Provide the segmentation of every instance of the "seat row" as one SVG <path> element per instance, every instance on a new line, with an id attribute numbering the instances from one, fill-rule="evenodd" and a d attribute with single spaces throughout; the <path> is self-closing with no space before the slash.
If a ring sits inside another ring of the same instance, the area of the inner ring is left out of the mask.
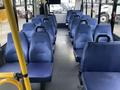
<path id="1" fill-rule="evenodd" d="M 77 57 L 79 57 L 78 60 L 79 63 L 80 61 L 80 65 L 79 74 L 80 84 L 83 85 L 85 90 L 119 90 L 120 88 L 119 84 L 120 82 L 120 67 L 119 69 L 120 63 L 120 59 L 119 61 L 120 55 L 120 41 L 114 41 L 113 38 L 111 30 L 111 26 L 108 24 L 99 24 L 92 27 L 96 27 L 93 29 L 90 25 L 88 19 L 85 20 L 84 23 L 76 23 L 82 20 L 79 18 L 81 17 L 76 17 L 80 19 L 79 20 L 75 22 L 73 22 L 73 26 L 76 22 L 75 26 L 76 25 L 77 25 L 77 29 L 75 28 L 71 30 L 76 30 L 75 33 L 75 39 L 70 35 L 71 39 L 72 37 L 73 43 L 74 51 Z M 71 31 L 70 27 L 69 30 Z M 74 12 L 76 12 L 75 10 Z"/>
<path id="2" fill-rule="evenodd" d="M 73 44 L 74 52 L 75 57 L 77 62 L 81 62 L 81 58 L 83 54 L 83 50 L 85 46 L 86 43 L 89 42 L 93 42 L 97 40 L 100 42 L 106 41 L 105 42 L 108 40 L 113 41 L 113 38 L 111 30 L 111 25 L 109 24 L 97 24 L 97 23 L 96 19 L 91 18 L 89 15 L 83 15 L 83 13 L 79 10 L 71 10 L 67 12 L 69 13 L 66 15 L 70 17 L 68 18 L 67 16 L 66 20 L 66 24 L 68 22 L 69 35 L 72 43 Z"/>
<path id="3" fill-rule="evenodd" d="M 25 23 L 21 32 L 19 32 L 20 39 L 24 56 L 25 56 L 26 63 L 28 71 L 28 74 L 32 83 L 41 83 L 41 89 L 45 89 L 45 84 L 46 82 L 50 82 L 52 78 L 53 65 L 54 61 L 54 57 L 55 43 L 57 31 L 56 30 L 57 25 L 55 20 L 55 19 L 54 15 L 50 15 L 50 18 L 43 15 L 39 15 L 35 17 L 34 17 L 31 23 Z M 18 61 L 18 59 L 14 45 L 11 32 L 8 35 L 7 42 L 4 53 L 5 63 L 1 68 L 0 66 L 0 72 L 10 72 L 21 73 L 20 67 Z M 43 21 L 40 21 L 40 19 L 41 18 Z M 37 21 L 39 21 L 39 22 L 40 23 L 36 22 Z M 51 21 L 49 20 L 52 19 Z M 39 20 L 38 18 L 39 16 Z M 35 21 L 33 20 L 37 20 Z M 55 33 L 54 31 L 55 29 Z M 37 23 L 39 24 L 36 24 Z"/>

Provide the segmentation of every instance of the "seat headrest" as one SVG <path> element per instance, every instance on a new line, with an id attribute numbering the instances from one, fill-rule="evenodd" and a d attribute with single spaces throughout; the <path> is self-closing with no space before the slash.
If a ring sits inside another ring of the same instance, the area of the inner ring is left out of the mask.
<path id="1" fill-rule="evenodd" d="M 28 31 L 26 30 L 30 31 L 34 29 L 35 27 L 34 23 L 26 23 L 24 24 L 23 25 L 23 30 Z"/>
<path id="2" fill-rule="evenodd" d="M 42 26 L 37 26 L 36 28 L 36 32 L 41 32 L 46 31 L 45 27 L 41 25 Z"/>
<path id="3" fill-rule="evenodd" d="M 96 41 L 98 37 L 98 36 L 102 35 L 106 35 L 106 36 L 110 37 L 110 41 L 113 41 L 113 37 L 112 33 L 111 26 L 110 24 L 98 24 L 95 29 L 94 37 L 94 41 Z M 100 43 L 102 41 L 107 41 L 108 38 L 104 37 L 100 37 L 102 38 L 99 37 L 99 39 Z"/>

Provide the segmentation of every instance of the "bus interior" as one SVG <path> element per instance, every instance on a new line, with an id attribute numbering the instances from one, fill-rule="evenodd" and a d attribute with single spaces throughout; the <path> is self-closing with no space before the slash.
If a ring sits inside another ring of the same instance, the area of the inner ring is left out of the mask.
<path id="1" fill-rule="evenodd" d="M 120 28 L 120 0 L 0 0 L 0 90 L 120 90 Z"/>

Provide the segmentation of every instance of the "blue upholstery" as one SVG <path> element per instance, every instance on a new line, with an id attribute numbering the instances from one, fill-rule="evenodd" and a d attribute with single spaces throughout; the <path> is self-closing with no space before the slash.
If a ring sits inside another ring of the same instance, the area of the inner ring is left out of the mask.
<path id="1" fill-rule="evenodd" d="M 82 60 L 81 66 L 82 72 L 96 72 L 94 71 L 101 72 L 120 72 L 120 59 L 119 61 L 120 55 L 120 42 L 101 42 L 97 43 L 93 42 L 89 42 L 88 45 L 87 45 L 83 56 L 84 56 Z"/>
<path id="2" fill-rule="evenodd" d="M 81 27 L 80 28 L 79 27 L 80 31 L 78 31 L 77 35 L 73 42 L 73 44 L 75 56 L 77 59 L 76 61 L 78 62 L 79 61 L 80 63 L 82 55 L 84 47 L 85 47 L 86 43 L 94 41 L 93 40 L 91 28 L 87 25 L 85 24 L 80 24 Z M 78 61 L 78 59 L 79 59 L 79 60 Z"/>
<path id="3" fill-rule="evenodd" d="M 50 39 L 53 45 L 55 44 L 55 37 L 56 39 L 55 34 L 54 32 L 51 24 L 49 20 L 48 18 L 48 20 L 44 20 L 43 26 L 45 27 L 46 31 L 47 32 L 48 32 Z"/>
<path id="4" fill-rule="evenodd" d="M 0 72 L 11 72 L 20 73 L 21 71 L 20 67 L 18 62 L 13 62 L 11 63 L 7 63 L 0 67 Z"/>
<path id="5" fill-rule="evenodd" d="M 68 23 L 68 24 L 70 31 L 73 23 L 74 17 L 76 17 L 77 14 L 81 19 L 83 15 L 81 11 L 77 10 L 75 11 L 73 11 L 70 17 L 70 19 Z"/>
<path id="6" fill-rule="evenodd" d="M 50 22 L 52 25 L 53 30 L 56 35 L 57 33 L 57 28 L 56 17 L 53 15 L 48 15 L 47 17 L 44 15 L 38 15 L 35 17 L 40 19 L 43 24 L 44 22 L 43 23 L 44 19 L 44 18 L 48 18 Z M 39 24 L 39 26 L 40 26 L 40 25 Z"/>
<path id="7" fill-rule="evenodd" d="M 120 72 L 84 72 L 83 75 L 84 79 L 83 79 L 85 87 L 85 90 L 120 90 Z"/>
<path id="8" fill-rule="evenodd" d="M 49 35 L 44 31 L 41 31 L 37 32 L 33 34 L 30 46 L 29 53 L 30 51 L 29 56 L 30 62 L 52 62 L 52 58 L 53 60 L 52 55 L 52 47 L 50 41 Z"/>
<path id="9" fill-rule="evenodd" d="M 93 33 L 79 33 L 77 38 L 75 40 L 73 44 L 75 49 L 83 48 L 87 42 L 92 42 L 93 41 L 92 34 Z"/>
<path id="10" fill-rule="evenodd" d="M 73 37 L 74 39 L 75 34 L 78 29 L 80 21 L 80 17 L 76 17 L 75 19 L 74 17 L 73 23 L 71 27 L 70 34 L 72 39 Z"/>
<path id="11" fill-rule="evenodd" d="M 55 21 L 54 17 L 49 15 L 48 18 L 50 21 L 52 25 L 52 27 L 56 36 L 57 33 L 57 25 Z"/>
<path id="12" fill-rule="evenodd" d="M 25 23 L 23 26 L 22 32 L 24 32 L 30 44 L 31 38 L 34 32 L 35 26 L 33 23 Z"/>
<path id="13" fill-rule="evenodd" d="M 84 15 L 81 17 L 81 21 L 84 21 L 84 19 L 91 28 L 92 28 L 93 31 L 93 33 L 97 25 L 97 20 L 92 18 L 88 15 Z"/>
<path id="14" fill-rule="evenodd" d="M 33 17 L 32 19 L 32 23 L 34 23 L 37 27 L 37 25 L 41 25 L 42 21 L 40 17 Z"/>
<path id="15" fill-rule="evenodd" d="M 92 39 L 90 41 L 92 40 L 93 41 L 93 37 L 92 37 L 92 30 L 91 29 L 93 29 L 88 25 L 87 24 L 79 24 L 79 27 L 77 29 L 75 33 L 75 36 L 73 36 L 73 40 L 75 43 L 76 44 L 76 41 L 79 41 L 80 40 L 81 42 L 84 41 L 85 39 L 87 40 L 88 39 L 89 42 L 89 39 Z M 82 34 L 83 34 L 83 35 Z M 81 36 L 82 35 L 82 36 Z"/>
<path id="16" fill-rule="evenodd" d="M 52 76 L 53 64 L 51 63 L 30 63 L 28 66 L 28 72 L 30 79 L 31 82 L 39 83 L 40 82 L 46 82 L 51 81 Z"/>
<path id="17" fill-rule="evenodd" d="M 80 16 L 78 15 L 74 15 L 73 19 L 71 23 L 71 24 L 70 28 L 69 26 L 71 37 L 73 32 L 74 34 L 74 28 L 75 30 L 78 26 L 80 21 Z"/>
<path id="18" fill-rule="evenodd" d="M 84 15 L 80 17 L 75 17 L 72 23 L 71 30 L 71 37 L 74 39 L 75 36 L 79 26 L 80 27 L 82 28 L 83 27 L 78 25 L 81 24 L 79 25 L 85 24 L 82 22 L 86 22 L 84 23 L 87 24 L 91 27 L 91 30 L 95 29 L 97 23 L 96 20 L 90 18 L 90 16 L 86 15 Z M 85 25 L 85 27 L 86 27 L 86 26 Z M 93 33 L 93 32 L 92 31 L 92 33 Z"/>
<path id="19" fill-rule="evenodd" d="M 70 11 L 67 11 L 66 22 L 67 23 L 69 23 L 70 17 L 73 11 L 72 10 L 68 10 Z"/>
<path id="20" fill-rule="evenodd" d="M 98 24 L 95 30 L 94 37 L 94 41 L 96 41 L 97 37 L 100 35 L 106 35 L 110 37 L 110 41 L 113 41 L 113 38 L 111 29 L 111 25 L 109 24 Z M 99 37 L 99 42 L 107 41 L 107 38 L 105 37 L 101 37 L 100 39 Z"/>
<path id="21" fill-rule="evenodd" d="M 28 73 L 30 78 L 30 81 L 33 82 L 37 83 L 41 82 L 45 82 L 43 83 L 50 81 L 51 81 L 52 75 L 53 64 L 52 66 L 53 58 L 52 54 L 53 55 L 51 48 L 50 39 L 47 33 L 44 29 L 45 28 L 41 27 L 33 34 L 30 46 L 29 55 Z"/>
<path id="22" fill-rule="evenodd" d="M 120 43 L 119 41 L 117 42 L 98 42 L 100 43 L 93 42 L 89 42 L 86 46 L 84 50 L 84 52 L 81 64 L 81 70 L 80 70 L 82 73 L 82 77 L 84 87 L 85 85 L 85 90 L 120 90 L 120 84 L 119 86 L 120 80 L 120 59 L 119 61 L 120 55 Z"/>
<path id="23" fill-rule="evenodd" d="M 89 20 L 88 18 L 88 23 L 91 28 L 92 28 L 93 32 L 93 34 L 97 25 L 97 20 L 92 18 L 91 18 Z"/>
<path id="24" fill-rule="evenodd" d="M 68 23 L 68 28 L 71 29 L 72 24 L 74 17 L 78 14 L 74 13 L 70 16 L 70 19 Z"/>
<path id="25" fill-rule="evenodd" d="M 18 58 L 16 52 L 12 38 L 11 32 L 10 34 L 9 32 L 7 39 L 7 43 L 5 51 L 5 52 L 4 56 L 5 55 L 6 62 L 10 63 L 14 62 L 18 62 Z M 22 48 L 25 58 L 25 60 L 28 60 L 28 42 L 24 34 L 25 33 L 20 32 L 19 34 L 22 46 Z"/>
<path id="26" fill-rule="evenodd" d="M 48 15 L 48 18 L 52 18 L 50 19 L 54 21 L 52 21 L 54 24 L 56 28 L 57 26 L 57 21 L 55 15 Z"/>
<path id="27" fill-rule="evenodd" d="M 67 13 L 66 19 L 66 23 L 69 23 L 71 16 L 73 13 L 76 13 L 77 16 L 78 14 L 81 18 L 82 14 L 83 13 L 79 10 L 69 10 Z"/>
<path id="28" fill-rule="evenodd" d="M 82 15 L 81 20 L 87 20 L 92 18 L 88 15 Z"/>

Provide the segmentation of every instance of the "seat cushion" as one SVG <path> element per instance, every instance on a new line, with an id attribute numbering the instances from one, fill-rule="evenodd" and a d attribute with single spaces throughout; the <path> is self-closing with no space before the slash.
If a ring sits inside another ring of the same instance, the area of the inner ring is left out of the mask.
<path id="1" fill-rule="evenodd" d="M 85 87 L 85 90 L 120 90 L 120 73 L 114 72 L 84 72 L 83 75 L 83 80 L 84 82 L 83 83 Z"/>
<path id="2" fill-rule="evenodd" d="M 53 64 L 51 63 L 29 63 L 28 68 L 28 72 L 30 79 L 31 82 L 36 82 L 34 83 L 41 82 L 47 82 L 51 81 L 53 66 Z"/>
<path id="3" fill-rule="evenodd" d="M 19 63 L 6 63 L 6 64 L 0 67 L 0 72 L 11 72 L 20 73 L 21 72 L 20 68 Z"/>
<path id="4" fill-rule="evenodd" d="M 82 57 L 83 51 L 83 49 L 76 49 L 75 48 L 74 53 L 76 60 L 76 62 L 80 62 Z"/>

